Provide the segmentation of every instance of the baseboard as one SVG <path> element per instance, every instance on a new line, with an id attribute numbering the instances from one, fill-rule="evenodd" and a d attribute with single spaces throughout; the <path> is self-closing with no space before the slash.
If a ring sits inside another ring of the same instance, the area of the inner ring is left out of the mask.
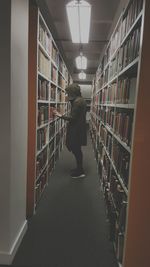
<path id="1" fill-rule="evenodd" d="M 17 251 L 24 236 L 26 232 L 27 228 L 27 221 L 26 219 L 20 230 L 12 246 L 10 251 L 6 252 L 8 251 L 0 251 L 0 264 L 9 265 L 11 264 Z"/>

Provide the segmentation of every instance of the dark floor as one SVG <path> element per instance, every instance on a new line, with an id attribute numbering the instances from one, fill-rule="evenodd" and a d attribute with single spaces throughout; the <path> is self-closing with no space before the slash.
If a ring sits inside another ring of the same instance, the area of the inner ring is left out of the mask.
<path id="1" fill-rule="evenodd" d="M 13 265 L 23 267 L 27 266 L 48 267 L 117 267 L 112 244 L 109 240 L 108 235 L 108 224 L 106 219 L 105 208 L 102 192 L 100 190 L 96 165 L 90 139 L 88 142 L 88 146 L 83 149 L 84 153 L 84 162 L 86 178 L 78 180 L 72 179 L 69 175 L 69 170 L 74 167 L 74 160 L 73 155 L 64 149 L 62 153 L 51 178 L 50 179 L 49 184 L 40 202 L 35 216 L 30 220 L 27 233 L 24 238 L 22 243 L 14 260 Z"/>

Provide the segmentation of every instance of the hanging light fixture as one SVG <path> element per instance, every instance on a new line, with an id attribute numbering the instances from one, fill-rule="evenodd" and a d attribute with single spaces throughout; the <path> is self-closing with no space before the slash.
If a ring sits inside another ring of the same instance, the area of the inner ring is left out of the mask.
<path id="1" fill-rule="evenodd" d="M 91 5 L 87 2 L 83 0 L 74 0 L 70 2 L 66 5 L 67 14 L 70 28 L 70 30 L 73 44 L 74 43 L 88 43 L 89 37 L 90 22 L 91 12 Z"/>
<path id="2" fill-rule="evenodd" d="M 82 53 L 80 53 L 80 56 L 76 57 L 76 65 L 77 69 L 80 69 L 85 70 L 87 67 L 87 58 L 85 56 L 84 57 Z"/>
<path id="3" fill-rule="evenodd" d="M 82 70 L 79 74 L 79 79 L 85 80 L 86 78 L 86 72 L 85 74 Z"/>

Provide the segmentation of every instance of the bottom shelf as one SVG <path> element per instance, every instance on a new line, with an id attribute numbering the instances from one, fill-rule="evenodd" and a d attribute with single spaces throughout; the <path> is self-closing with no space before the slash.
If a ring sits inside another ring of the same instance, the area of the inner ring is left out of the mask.
<path id="1" fill-rule="evenodd" d="M 44 191 L 47 184 L 48 183 L 46 183 L 43 188 L 42 191 L 38 192 L 39 191 L 36 191 L 35 195 L 36 193 L 36 198 L 35 207 L 35 211 L 37 207 L 40 200 L 42 196 Z M 37 190 L 39 189 L 35 189 Z"/>
<path id="2" fill-rule="evenodd" d="M 111 161 L 107 161 L 105 156 L 102 162 L 100 154 L 101 150 L 97 151 L 98 149 L 97 141 L 95 137 L 95 132 L 91 129 L 90 133 L 93 145 L 94 152 L 96 161 L 97 161 L 97 169 L 100 179 L 100 187 L 103 193 L 106 206 L 107 220 L 108 218 L 109 228 L 109 237 L 113 244 L 115 256 L 117 261 L 118 267 L 122 267 L 123 254 L 124 246 L 125 227 L 126 215 L 126 206 L 127 204 L 126 199 L 126 195 L 122 189 L 113 169 L 109 163 Z"/>
<path id="3" fill-rule="evenodd" d="M 57 141 L 57 145 L 54 150 L 51 154 L 49 158 L 45 164 L 42 170 L 38 176 L 38 179 L 36 179 L 35 192 L 35 198 L 34 213 L 36 209 L 42 196 L 45 189 L 46 185 L 48 185 L 49 179 L 51 176 L 55 167 L 57 159 L 58 161 L 60 154 L 61 150 L 62 152 L 64 142 L 64 138 L 62 134 L 62 138 L 61 136 L 57 136 L 60 138 Z"/>

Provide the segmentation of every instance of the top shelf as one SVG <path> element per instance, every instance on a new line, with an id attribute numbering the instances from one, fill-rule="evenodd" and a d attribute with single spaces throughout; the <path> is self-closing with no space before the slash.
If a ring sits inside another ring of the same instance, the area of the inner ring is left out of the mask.
<path id="1" fill-rule="evenodd" d="M 114 32 L 113 32 L 111 37 L 109 43 L 106 48 L 103 56 L 101 65 L 98 67 L 96 75 L 96 80 L 100 79 L 101 76 L 104 75 L 104 74 L 106 70 L 109 66 L 111 62 L 115 57 L 118 52 L 119 48 L 125 44 L 127 40 L 135 29 L 140 26 L 142 18 L 143 13 L 142 6 L 142 0 L 139 0 L 137 1 L 139 6 L 138 5 L 139 10 L 136 10 L 134 16 L 134 21 L 132 21 L 130 27 L 127 31 L 123 39 L 121 39 L 124 31 L 123 25 L 123 21 L 126 16 L 131 5 L 133 1 L 129 1 L 128 5 L 126 9 L 121 15 L 115 28 Z M 114 52 L 110 54 L 110 49 L 112 45 L 112 41 L 113 43 L 115 39 L 115 32 L 118 38 L 118 41 L 115 46 L 115 51 L 112 51 Z M 104 59 L 105 57 L 109 59 L 105 60 Z M 113 38 L 114 35 L 114 40 Z M 120 27 L 119 25 L 120 23 Z"/>
<path id="2" fill-rule="evenodd" d="M 39 17 L 39 24 L 38 39 L 38 43 L 41 50 L 46 57 L 50 60 L 53 65 L 62 76 L 68 83 L 69 80 L 69 73 L 65 63 L 62 56 L 59 51 L 54 39 L 53 38 L 51 33 L 40 11 L 38 11 Z M 40 41 L 43 40 L 43 42 Z M 45 48 L 48 47 L 48 49 Z M 62 69 L 63 71 L 60 70 Z"/>

